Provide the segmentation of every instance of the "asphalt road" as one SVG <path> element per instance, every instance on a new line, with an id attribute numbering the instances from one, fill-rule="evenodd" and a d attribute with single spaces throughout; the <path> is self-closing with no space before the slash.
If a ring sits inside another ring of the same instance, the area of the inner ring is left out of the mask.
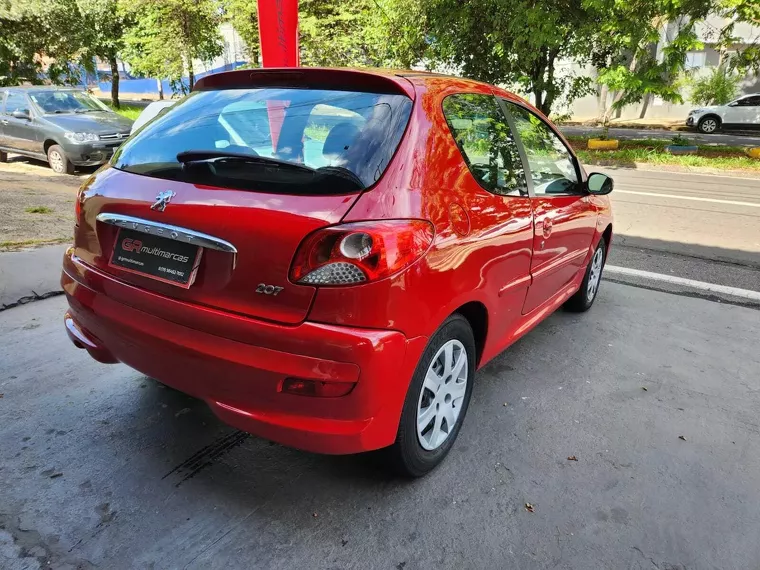
<path id="1" fill-rule="evenodd" d="M 649 129 L 609 128 L 609 136 L 620 140 L 641 139 L 651 138 L 655 139 L 668 140 L 679 134 L 704 145 L 717 144 L 736 146 L 746 146 L 751 147 L 760 146 L 760 137 L 757 132 L 734 132 L 718 133 L 707 135 L 699 133 L 695 130 L 684 132 L 678 132 L 669 130 Z M 573 126 L 562 126 L 561 131 L 568 135 L 588 136 L 600 134 L 603 128 L 599 127 Z"/>
<path id="2" fill-rule="evenodd" d="M 589 169 L 605 172 L 615 179 L 615 189 L 611 195 L 614 214 L 614 245 L 608 262 L 615 265 L 756 291 L 760 291 L 760 179 L 755 179 L 670 172 L 588 167 Z"/>
<path id="3" fill-rule="evenodd" d="M 472 403 L 459 439 L 446 463 L 427 477 L 410 483 L 386 478 L 379 456 L 323 457 L 284 448 L 225 427 L 201 403 L 162 386 L 121 365 L 100 365 L 72 346 L 62 331 L 63 297 L 36 302 L 0 313 L 0 547 L 0 569 L 182 568 L 445 569 L 451 568 L 676 569 L 750 569 L 760 558 L 760 434 L 759 311 L 605 282 L 595 307 L 584 316 L 559 312 L 477 374 Z"/>

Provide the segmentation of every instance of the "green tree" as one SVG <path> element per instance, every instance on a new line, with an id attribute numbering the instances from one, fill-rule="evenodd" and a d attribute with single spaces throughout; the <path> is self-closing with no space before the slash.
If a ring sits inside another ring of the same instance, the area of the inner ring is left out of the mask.
<path id="1" fill-rule="evenodd" d="M 760 20 L 760 3 L 755 0 L 583 0 L 584 9 L 597 12 L 600 19 L 600 33 L 596 38 L 592 60 L 598 71 L 600 110 L 599 119 L 606 123 L 612 111 L 656 95 L 668 102 L 683 103 L 680 78 L 684 70 L 687 52 L 704 48 L 697 31 L 707 32 L 707 39 L 719 49 L 734 48 L 738 40 L 733 34 L 737 22 L 753 23 Z M 760 46 L 757 42 L 742 47 L 730 63 L 730 69 L 760 71 Z M 725 21 L 724 27 L 716 29 L 705 23 L 709 17 L 713 21 Z M 611 106 L 607 105 L 608 93 L 612 93 Z M 642 110 L 642 117 L 646 110 L 646 104 Z"/>
<path id="2" fill-rule="evenodd" d="M 588 58 L 591 51 L 591 38 L 595 33 L 595 14 L 583 8 L 582 0 L 562 0 L 550 3 L 541 3 L 530 0 L 472 0 L 464 3 L 459 0 L 419 0 L 426 27 L 427 46 L 424 56 L 431 65 L 449 67 L 469 77 L 496 84 L 516 84 L 524 91 L 532 94 L 539 109 L 548 114 L 557 100 L 564 95 L 574 98 L 591 90 L 591 79 L 575 74 L 558 72 L 557 65 L 560 60 L 571 59 L 582 62 Z M 399 6 L 407 3 L 399 0 Z"/>
<path id="3" fill-rule="evenodd" d="M 25 81 L 39 83 L 38 74 L 44 70 L 53 83 L 74 82 L 78 79 L 79 65 L 87 63 L 83 57 L 81 37 L 77 24 L 78 12 L 75 0 L 26 0 L 22 2 L 0 0 L 0 85 L 12 85 Z"/>
<path id="4" fill-rule="evenodd" d="M 118 58 L 125 45 L 124 37 L 131 23 L 131 19 L 127 13 L 119 10 L 118 0 L 76 0 L 82 22 L 80 29 L 85 52 L 90 57 L 95 56 L 109 63 L 111 74 L 111 97 L 112 105 L 116 108 L 120 108 L 119 95 L 119 79 Z"/>
<path id="5" fill-rule="evenodd" d="M 246 45 L 246 54 L 249 60 L 253 65 L 257 65 L 259 60 L 259 34 L 257 1 L 253 0 L 224 0 L 224 9 L 227 20 L 231 23 Z"/>
<path id="6" fill-rule="evenodd" d="M 699 105 L 723 105 L 733 100 L 737 95 L 739 90 L 740 76 L 731 72 L 724 66 L 720 66 L 714 68 L 706 75 L 695 78 L 691 81 L 691 92 L 690 99 L 692 103 Z"/>
<path id="7" fill-rule="evenodd" d="M 187 70 L 191 88 L 194 82 L 193 60 L 209 61 L 223 52 L 223 44 L 218 30 L 223 14 L 222 5 L 215 0 L 163 0 L 159 2 L 152 0 L 120 0 L 120 8 L 123 14 L 134 19 L 134 25 L 125 33 L 123 56 L 135 72 L 150 77 L 169 78 L 175 91 L 185 92 L 186 88 L 181 80 Z"/>

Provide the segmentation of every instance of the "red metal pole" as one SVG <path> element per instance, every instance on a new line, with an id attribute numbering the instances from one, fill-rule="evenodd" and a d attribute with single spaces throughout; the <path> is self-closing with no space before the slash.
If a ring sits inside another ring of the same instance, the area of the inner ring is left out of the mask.
<path id="1" fill-rule="evenodd" d="M 299 65 L 298 33 L 298 0 L 258 0 L 258 10 L 259 30 L 263 67 L 295 67 Z"/>
<path id="2" fill-rule="evenodd" d="M 262 61 L 263 67 L 297 67 L 299 63 L 298 30 L 298 0 L 258 0 L 258 14 Z M 277 152 L 277 144 L 287 105 L 278 104 L 270 101 L 267 106 L 273 150 Z"/>

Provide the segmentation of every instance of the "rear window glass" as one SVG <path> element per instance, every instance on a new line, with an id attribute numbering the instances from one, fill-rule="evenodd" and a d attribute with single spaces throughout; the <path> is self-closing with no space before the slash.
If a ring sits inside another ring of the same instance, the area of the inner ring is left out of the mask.
<path id="1" fill-rule="evenodd" d="M 340 193 L 365 188 L 375 183 L 384 172 L 400 141 L 409 118 L 412 101 L 403 95 L 327 90 L 265 88 L 195 92 L 142 129 L 117 152 L 111 163 L 118 169 L 149 176 L 236 188 L 306 194 Z"/>

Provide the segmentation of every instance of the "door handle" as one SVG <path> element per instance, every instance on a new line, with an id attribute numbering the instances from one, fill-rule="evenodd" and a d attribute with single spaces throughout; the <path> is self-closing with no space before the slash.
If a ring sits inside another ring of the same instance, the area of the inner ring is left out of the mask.
<path id="1" fill-rule="evenodd" d="M 552 230 L 552 219 L 548 217 L 543 219 L 542 228 L 542 233 L 544 238 L 547 239 L 550 237 Z"/>

